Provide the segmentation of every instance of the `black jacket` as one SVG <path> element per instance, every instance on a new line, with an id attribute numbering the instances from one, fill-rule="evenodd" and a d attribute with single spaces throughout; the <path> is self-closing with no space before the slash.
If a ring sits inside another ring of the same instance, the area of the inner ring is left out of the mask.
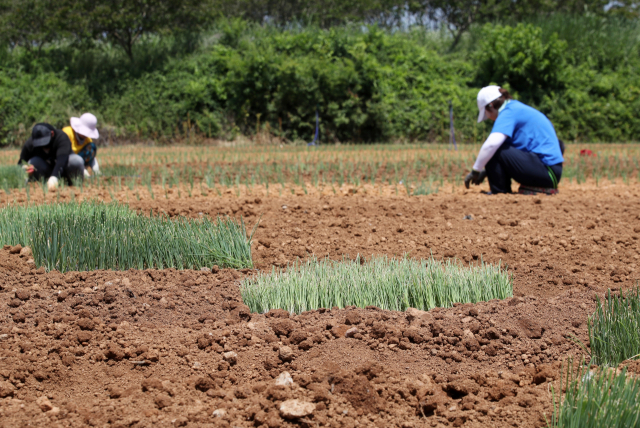
<path id="1" fill-rule="evenodd" d="M 44 160 L 53 167 L 52 176 L 59 178 L 63 173 L 68 161 L 69 156 L 72 152 L 71 143 L 69 138 L 66 133 L 59 129 L 56 129 L 52 126 L 48 124 L 43 124 L 55 132 L 48 146 L 34 148 L 32 142 L 31 136 L 23 146 L 18 163 L 27 162 L 34 157 L 39 157 Z M 45 148 L 49 149 L 48 153 L 45 152 Z"/>

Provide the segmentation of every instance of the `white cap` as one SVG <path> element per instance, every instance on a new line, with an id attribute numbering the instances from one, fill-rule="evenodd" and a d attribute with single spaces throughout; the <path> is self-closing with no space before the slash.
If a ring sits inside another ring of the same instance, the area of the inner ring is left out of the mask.
<path id="1" fill-rule="evenodd" d="M 93 114 L 89 113 L 84 113 L 80 118 L 74 117 L 70 118 L 70 123 L 72 128 L 76 133 L 81 135 L 92 139 L 96 139 L 99 137 L 99 133 L 97 129 L 97 118 Z"/>
<path id="2" fill-rule="evenodd" d="M 486 119 L 485 113 L 485 109 L 488 104 L 502 96 L 499 90 L 501 88 L 498 86 L 488 86 L 482 88 L 479 92 L 477 98 L 477 103 L 479 111 L 478 120 L 478 124 Z"/>

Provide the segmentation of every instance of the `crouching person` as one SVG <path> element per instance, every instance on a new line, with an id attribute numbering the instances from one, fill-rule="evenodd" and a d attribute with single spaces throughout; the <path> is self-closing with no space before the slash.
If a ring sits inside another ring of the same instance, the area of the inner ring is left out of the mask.
<path id="1" fill-rule="evenodd" d="M 96 116 L 90 113 L 85 113 L 79 117 L 71 117 L 70 121 L 70 125 L 62 129 L 67 135 L 71 142 L 72 151 L 83 159 L 84 163 L 84 176 L 89 177 L 93 175 L 99 175 L 99 165 L 96 157 L 97 151 L 97 147 L 93 140 L 99 138 L 99 133 L 97 129 L 97 120 Z"/>
<path id="2" fill-rule="evenodd" d="M 68 184 L 72 184 L 72 178 L 83 178 L 84 163 L 83 159 L 72 152 L 71 143 L 66 133 L 46 123 L 39 123 L 32 128 L 32 135 L 23 146 L 18 164 L 25 164 L 23 167 L 29 176 L 29 180 L 46 180 L 49 190 L 55 189 L 58 185 L 60 179 L 65 178 Z"/>
<path id="3" fill-rule="evenodd" d="M 531 107 L 512 99 L 507 91 L 497 86 L 488 86 L 480 90 L 477 99 L 479 112 L 478 123 L 488 118 L 494 122 L 491 133 L 481 148 L 471 172 L 465 179 L 466 188 L 471 183 L 478 185 L 487 177 L 489 181 L 491 194 L 504 193 L 511 193 L 511 179 L 521 184 L 519 193 L 530 194 L 542 193 L 551 194 L 557 193 L 557 187 L 562 174 L 563 162 L 563 149 L 552 124 L 544 114 Z"/>

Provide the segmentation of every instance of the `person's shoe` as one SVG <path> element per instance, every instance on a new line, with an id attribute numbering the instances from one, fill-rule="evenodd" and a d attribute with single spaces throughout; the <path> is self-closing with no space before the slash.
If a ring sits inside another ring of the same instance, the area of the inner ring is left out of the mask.
<path id="1" fill-rule="evenodd" d="M 518 194 L 527 195 L 536 195 L 542 193 L 542 194 L 553 195 L 559 193 L 558 189 L 552 188 L 537 187 L 520 185 L 518 192 Z"/>

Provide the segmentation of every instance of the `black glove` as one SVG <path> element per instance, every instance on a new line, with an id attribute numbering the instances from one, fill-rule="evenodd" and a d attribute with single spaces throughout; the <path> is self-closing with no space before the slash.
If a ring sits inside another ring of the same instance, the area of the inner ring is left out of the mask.
<path id="1" fill-rule="evenodd" d="M 475 185 L 479 185 L 483 182 L 486 177 L 486 171 L 484 170 L 480 172 L 473 170 L 466 176 L 465 181 L 465 186 L 468 190 L 471 182 Z"/>

